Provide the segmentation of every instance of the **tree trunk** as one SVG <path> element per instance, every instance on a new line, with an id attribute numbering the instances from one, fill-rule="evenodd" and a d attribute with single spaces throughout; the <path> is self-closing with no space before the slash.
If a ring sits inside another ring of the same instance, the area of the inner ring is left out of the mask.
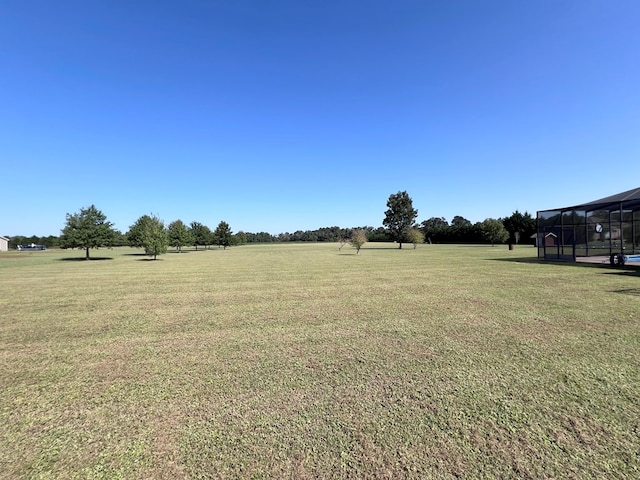
<path id="1" fill-rule="evenodd" d="M 399 242 L 399 249 L 402 249 L 402 244 L 403 243 Z"/>
<path id="2" fill-rule="evenodd" d="M 85 259 L 88 260 L 90 259 L 89 247 L 85 247 L 86 249 L 86 254 Z"/>

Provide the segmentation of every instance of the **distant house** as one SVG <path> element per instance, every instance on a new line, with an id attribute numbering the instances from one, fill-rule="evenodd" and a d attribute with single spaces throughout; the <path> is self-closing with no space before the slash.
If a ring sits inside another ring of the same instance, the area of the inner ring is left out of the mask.
<path id="1" fill-rule="evenodd" d="M 9 239 L 5 237 L 1 236 L 0 237 L 0 251 L 8 251 L 9 247 L 8 246 L 9 243 Z"/>

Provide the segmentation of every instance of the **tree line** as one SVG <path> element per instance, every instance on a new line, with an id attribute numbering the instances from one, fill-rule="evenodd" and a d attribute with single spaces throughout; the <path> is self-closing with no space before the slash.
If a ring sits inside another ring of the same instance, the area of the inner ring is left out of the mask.
<path id="1" fill-rule="evenodd" d="M 422 222 L 420 227 L 429 243 L 488 243 L 535 244 L 535 236 L 537 229 L 536 219 L 527 212 L 521 213 L 516 210 L 511 216 L 498 219 L 487 219 L 482 222 L 472 223 L 463 217 L 455 216 L 449 223 L 444 217 L 433 217 Z"/>
<path id="2" fill-rule="evenodd" d="M 66 215 L 66 221 L 60 236 L 14 236 L 10 238 L 11 248 L 32 243 L 52 248 L 83 248 L 88 259 L 90 249 L 108 246 L 129 246 L 143 248 L 147 254 L 154 258 L 166 252 L 170 246 L 179 252 L 185 247 L 191 247 L 207 249 L 215 246 L 224 248 L 250 243 L 289 242 L 350 242 L 357 237 L 356 246 L 358 253 L 363 242 L 397 242 L 400 249 L 405 242 L 415 246 L 422 243 L 482 243 L 495 244 L 506 243 L 532 243 L 530 237 L 536 233 L 536 221 L 527 211 L 523 214 L 516 210 L 511 216 L 498 219 L 489 218 L 473 224 L 462 216 L 454 216 L 450 223 L 443 217 L 432 217 L 420 223 L 415 222 L 419 211 L 413 208 L 413 201 L 405 190 L 389 196 L 382 227 L 363 226 L 350 228 L 334 226 L 302 231 L 286 232 L 275 235 L 265 232 L 254 233 L 241 231 L 234 234 L 226 221 L 221 221 L 214 230 L 196 220 L 187 225 L 181 220 L 174 220 L 167 225 L 156 215 L 143 215 L 124 233 L 116 229 L 94 205 L 81 209 L 76 213 Z"/>

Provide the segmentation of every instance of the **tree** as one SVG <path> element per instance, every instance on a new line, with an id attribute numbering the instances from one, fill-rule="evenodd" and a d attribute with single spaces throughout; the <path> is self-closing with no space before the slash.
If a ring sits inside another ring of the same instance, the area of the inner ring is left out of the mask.
<path id="1" fill-rule="evenodd" d="M 429 243 L 446 241 L 448 238 L 449 228 L 450 230 L 449 224 L 444 217 L 432 217 L 422 222 L 420 227 L 426 238 L 428 239 Z"/>
<path id="2" fill-rule="evenodd" d="M 416 249 L 418 244 L 422 244 L 425 240 L 425 236 L 423 232 L 417 228 L 412 228 L 408 231 L 407 236 L 407 240 L 414 245 L 414 249 Z"/>
<path id="3" fill-rule="evenodd" d="M 145 238 L 144 239 L 145 230 L 150 223 L 153 222 L 153 218 L 148 215 L 143 215 L 130 227 L 128 233 L 126 235 L 130 246 L 140 248 L 144 248 Z"/>
<path id="4" fill-rule="evenodd" d="M 509 217 L 507 217 L 502 220 L 503 225 L 510 234 L 509 242 L 518 244 L 521 236 L 528 238 L 536 232 L 536 220 L 526 211 L 523 215 L 517 210 Z"/>
<path id="5" fill-rule="evenodd" d="M 459 227 L 470 226 L 472 225 L 470 221 L 462 216 L 457 215 L 455 216 L 454 216 L 451 222 L 451 227 Z"/>
<path id="6" fill-rule="evenodd" d="M 367 241 L 367 236 L 365 231 L 361 229 L 353 229 L 349 242 L 356 250 L 356 254 L 358 255 L 361 248 Z"/>
<path id="7" fill-rule="evenodd" d="M 183 246 L 190 245 L 193 240 L 191 233 L 187 226 L 180 220 L 175 220 L 169 224 L 168 229 L 168 239 L 169 245 L 174 246 L 178 252 L 181 252 L 181 249 Z"/>
<path id="8" fill-rule="evenodd" d="M 231 244 L 232 236 L 232 232 L 228 223 L 222 220 L 218 225 L 213 235 L 217 245 L 222 246 L 225 250 Z"/>
<path id="9" fill-rule="evenodd" d="M 488 218 L 479 224 L 480 231 L 483 238 L 494 246 L 497 243 L 503 243 L 509 238 L 509 234 L 503 225 L 502 221 L 494 219 Z"/>
<path id="10" fill-rule="evenodd" d="M 157 260 L 157 256 L 167 252 L 168 246 L 168 236 L 163 221 L 154 215 L 150 217 L 146 220 L 142 221 L 142 244 L 146 255 L 153 256 L 153 260 Z"/>
<path id="11" fill-rule="evenodd" d="M 243 245 L 247 243 L 247 235 L 245 232 L 241 231 L 236 234 L 237 243 L 241 245 Z"/>
<path id="12" fill-rule="evenodd" d="M 154 257 L 154 261 L 157 256 L 167 251 L 168 239 L 166 231 L 163 223 L 157 216 L 143 215 L 131 226 L 127 235 L 130 246 L 144 249 L 146 254 Z"/>
<path id="13" fill-rule="evenodd" d="M 204 246 L 205 248 L 213 243 L 213 235 L 210 229 L 206 226 L 198 222 L 194 221 L 190 224 L 191 235 L 193 243 L 197 250 L 199 245 Z"/>
<path id="14" fill-rule="evenodd" d="M 371 230 L 368 235 L 369 242 L 384 242 L 393 241 L 390 237 L 389 232 L 383 227 L 379 227 Z"/>
<path id="15" fill-rule="evenodd" d="M 399 243 L 399 248 L 402 249 L 402 243 L 409 229 L 413 227 L 418 211 L 413 208 L 412 204 L 412 200 L 406 191 L 400 191 L 395 194 L 391 194 L 387 202 L 387 208 L 383 224 L 387 229 L 391 238 Z"/>
<path id="16" fill-rule="evenodd" d="M 6 236 L 4 237 L 9 238 L 9 242 L 10 248 L 17 248 L 18 245 L 24 245 L 28 243 L 26 240 L 27 236 L 18 235 L 14 235 L 10 237 Z"/>
<path id="17" fill-rule="evenodd" d="M 66 213 L 66 226 L 61 230 L 60 244 L 61 248 L 84 248 L 86 253 L 85 259 L 90 260 L 89 250 L 92 248 L 108 247 L 112 246 L 116 236 L 112 223 L 106 220 L 106 216 L 92 204 L 90 207 L 80 209 L 80 211 L 74 214 Z"/>
<path id="18" fill-rule="evenodd" d="M 126 246 L 128 245 L 128 241 L 126 235 L 121 232 L 122 231 L 116 229 L 115 231 L 114 229 L 114 239 L 113 246 L 121 247 L 122 246 Z"/>
<path id="19" fill-rule="evenodd" d="M 422 228 L 425 233 L 430 230 L 445 229 L 449 227 L 449 224 L 444 217 L 432 217 L 422 222 L 421 225 Z"/>

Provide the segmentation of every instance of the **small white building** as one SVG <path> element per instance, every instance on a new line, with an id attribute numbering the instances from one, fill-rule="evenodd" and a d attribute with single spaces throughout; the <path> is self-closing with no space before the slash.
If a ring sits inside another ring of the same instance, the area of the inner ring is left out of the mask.
<path id="1" fill-rule="evenodd" d="M 5 237 L 1 236 L 0 237 L 0 252 L 3 251 L 8 251 L 9 247 L 8 248 L 9 240 L 9 239 Z"/>

